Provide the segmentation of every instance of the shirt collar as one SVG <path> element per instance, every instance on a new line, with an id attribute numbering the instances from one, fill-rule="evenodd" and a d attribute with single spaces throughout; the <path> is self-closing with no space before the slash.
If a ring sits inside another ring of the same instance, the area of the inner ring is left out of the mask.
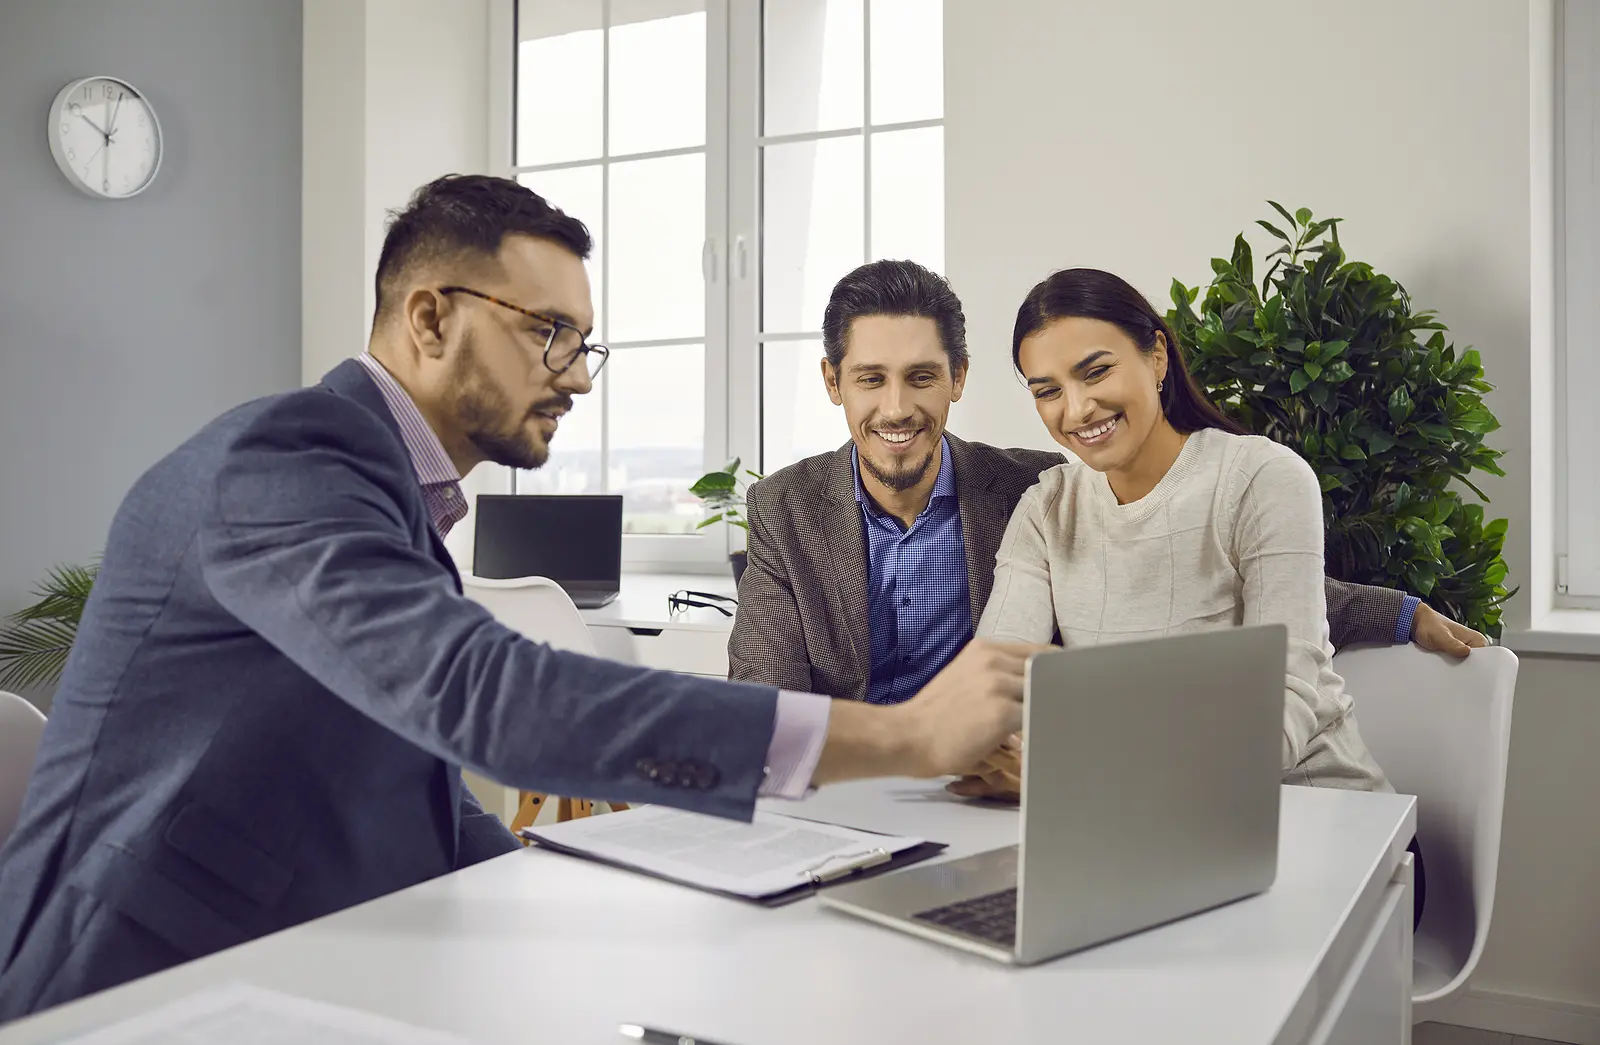
<path id="1" fill-rule="evenodd" d="M 411 397 L 387 369 L 368 352 L 364 352 L 357 358 L 375 382 L 399 428 L 419 482 L 425 487 L 445 483 L 459 483 L 460 475 L 433 429 L 427 422 Z"/>
<path id="2" fill-rule="evenodd" d="M 956 494 L 955 478 L 950 447 L 947 437 L 941 435 L 941 454 L 939 474 L 930 498 L 929 507 L 947 498 L 954 498 Z M 851 457 L 856 499 L 867 510 L 875 514 L 882 514 L 878 507 L 867 495 L 861 478 L 858 449 L 852 442 Z"/>

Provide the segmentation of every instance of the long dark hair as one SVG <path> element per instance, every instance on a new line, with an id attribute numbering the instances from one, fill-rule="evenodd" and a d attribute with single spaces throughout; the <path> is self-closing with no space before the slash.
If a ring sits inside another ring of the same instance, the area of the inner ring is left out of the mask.
<path id="1" fill-rule="evenodd" d="M 1234 434 L 1248 434 L 1244 428 L 1221 413 L 1198 386 L 1187 368 L 1181 346 L 1166 322 L 1134 287 L 1114 274 L 1086 267 L 1058 271 L 1034 287 L 1019 308 L 1013 334 L 1013 365 L 1020 374 L 1020 349 L 1023 341 L 1061 318 L 1090 318 L 1114 324 L 1147 354 L 1155 352 L 1157 332 L 1165 339 L 1168 366 L 1160 399 L 1164 416 L 1177 431 L 1187 434 L 1203 428 L 1215 428 Z"/>

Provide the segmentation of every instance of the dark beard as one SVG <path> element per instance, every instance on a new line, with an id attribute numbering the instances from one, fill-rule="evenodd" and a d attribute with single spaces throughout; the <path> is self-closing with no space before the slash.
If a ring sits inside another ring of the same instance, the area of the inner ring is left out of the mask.
<path id="1" fill-rule="evenodd" d="M 455 413 L 468 439 L 486 459 L 493 463 L 521 470 L 538 469 L 548 461 L 549 446 L 529 435 L 523 424 L 532 413 L 562 405 L 570 407 L 570 398 L 559 397 L 536 404 L 533 410 L 508 428 L 499 427 L 501 420 L 512 412 L 507 399 L 492 383 L 477 359 L 470 337 L 462 344 L 458 359 L 455 386 Z"/>
<path id="2" fill-rule="evenodd" d="M 887 472 L 879 468 L 867 454 L 858 455 L 860 463 L 875 479 L 893 491 L 903 492 L 917 486 L 925 477 L 934 460 L 935 447 L 919 464 L 909 466 L 899 472 Z"/>

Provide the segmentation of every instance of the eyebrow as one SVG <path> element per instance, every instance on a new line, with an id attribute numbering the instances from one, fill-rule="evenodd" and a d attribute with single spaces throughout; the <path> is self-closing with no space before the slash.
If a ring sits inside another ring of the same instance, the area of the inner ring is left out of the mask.
<path id="1" fill-rule="evenodd" d="M 529 308 L 528 311 L 536 312 L 546 317 L 554 319 L 581 331 L 583 338 L 587 339 L 593 332 L 593 326 L 585 328 L 572 316 L 556 309 L 544 308 Z"/>
<path id="2" fill-rule="evenodd" d="M 889 368 L 883 364 L 873 364 L 857 363 L 850 366 L 848 370 L 851 374 L 882 373 L 887 372 Z M 931 370 L 938 371 L 942 369 L 942 363 L 937 360 L 925 360 L 906 365 L 903 370 L 907 372 L 919 370 Z"/>
<path id="3" fill-rule="evenodd" d="M 1090 354 L 1071 368 L 1072 373 L 1080 376 L 1095 364 L 1100 358 L 1114 355 L 1108 350 L 1100 350 Z M 1051 383 L 1053 379 L 1049 377 L 1035 377 L 1026 379 L 1027 386 L 1032 387 Z"/>

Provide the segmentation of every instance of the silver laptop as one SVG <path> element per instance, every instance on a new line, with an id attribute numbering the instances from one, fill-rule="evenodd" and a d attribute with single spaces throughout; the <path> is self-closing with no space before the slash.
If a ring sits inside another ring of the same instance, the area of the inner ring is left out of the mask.
<path id="1" fill-rule="evenodd" d="M 1276 877 L 1287 629 L 1268 624 L 1154 640 L 1042 653 L 1030 659 L 1026 677 L 1020 842 L 1016 845 L 829 888 L 820 895 L 824 905 L 1005 962 L 1029 965 L 1265 891 Z"/>

